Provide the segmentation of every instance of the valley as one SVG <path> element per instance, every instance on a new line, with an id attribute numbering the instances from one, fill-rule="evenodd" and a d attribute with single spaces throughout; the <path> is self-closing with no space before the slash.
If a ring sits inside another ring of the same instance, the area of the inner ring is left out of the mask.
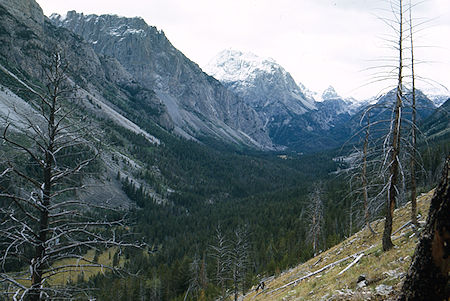
<path id="1" fill-rule="evenodd" d="M 35 0 L 0 0 L 0 251 L 0 298 L 51 300 L 70 296 L 77 300 L 149 300 L 280 300 L 316 299 L 342 292 L 350 299 L 365 293 L 342 290 L 345 285 L 352 287 L 356 273 L 340 279 L 342 286 L 325 288 L 328 278 L 350 262 L 305 281 L 305 286 L 272 291 L 295 279 L 338 258 L 371 246 L 370 263 L 383 256 L 379 247 L 389 174 L 386 161 L 394 101 L 398 92 L 394 88 L 376 97 L 362 101 L 340 96 L 331 85 L 318 96 L 296 81 L 289 72 L 274 60 L 243 51 L 227 49 L 219 53 L 204 70 L 173 46 L 164 32 L 139 17 L 86 14 L 74 11 L 46 16 Z M 404 88 L 401 134 L 406 143 L 398 159 L 403 166 L 397 208 L 409 203 L 410 117 L 416 113 L 419 132 L 416 149 L 420 169 L 417 173 L 417 192 L 426 193 L 437 185 L 444 160 L 450 151 L 449 95 L 429 96 L 419 90 Z M 364 225 L 362 161 L 367 162 L 371 188 L 370 220 L 378 234 L 371 237 Z M 410 256 L 416 240 L 404 229 L 399 240 L 408 245 L 394 258 Z M 396 209 L 395 229 L 407 221 L 406 208 Z M 40 274 L 46 297 L 39 296 L 31 285 Z M 423 195 L 418 206 L 422 223 L 428 203 Z M 266 290 L 258 294 L 253 289 L 262 280 L 266 280 Z M 363 142 L 370 137 L 369 155 L 363 158 Z M 409 261 L 404 259 L 394 273 L 403 273 Z M 352 242 L 362 238 L 362 246 L 350 246 Z M 47 214 L 47 226 L 38 218 Z M 377 274 L 367 276 L 374 278 L 385 274 L 383 269 Z M 394 285 L 388 276 L 383 283 Z M 38 256 L 40 251 L 54 257 Z"/>

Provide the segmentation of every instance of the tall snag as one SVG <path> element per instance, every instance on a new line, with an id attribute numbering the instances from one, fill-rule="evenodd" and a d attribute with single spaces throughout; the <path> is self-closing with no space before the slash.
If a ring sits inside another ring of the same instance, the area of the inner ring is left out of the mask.
<path id="1" fill-rule="evenodd" d="M 0 296 L 6 295 L 8 300 L 12 294 L 15 300 L 34 300 L 77 299 L 80 295 L 87 296 L 89 291 L 76 283 L 61 285 L 52 284 L 52 279 L 70 272 L 93 268 L 107 269 L 116 272 L 119 268 L 102 265 L 86 255 L 88 250 L 100 251 L 112 247 L 127 247 L 144 248 L 145 244 L 127 242 L 120 240 L 123 236 L 115 233 L 125 232 L 125 217 L 115 219 L 117 212 L 111 208 L 104 207 L 101 199 L 96 203 L 84 201 L 76 192 L 84 188 L 82 179 L 89 169 L 98 170 L 99 166 L 94 165 L 99 157 L 98 142 L 83 117 L 76 113 L 77 107 L 74 102 L 72 85 L 66 75 L 67 67 L 58 52 L 51 56 L 48 65 L 44 70 L 46 86 L 43 92 L 29 90 L 35 97 L 28 100 L 37 108 L 27 115 L 21 114 L 21 121 L 6 119 L 0 137 L 1 146 L 8 149 L 0 165 L 0 285 L 4 285 L 0 291 Z M 10 183 L 7 188 L 2 183 Z"/>
<path id="2" fill-rule="evenodd" d="M 414 58 L 413 28 L 412 21 L 412 6 L 410 1 L 409 12 L 409 29 L 410 41 L 411 63 L 412 97 L 411 137 L 412 141 L 411 149 L 410 175 L 411 173 L 411 221 L 413 225 L 417 228 L 418 224 L 417 217 L 416 188 L 416 173 L 415 169 L 416 159 L 416 129 L 417 125 L 416 116 L 416 98 L 415 81 Z"/>
<path id="3" fill-rule="evenodd" d="M 399 180 L 399 165 L 400 143 L 401 112 L 403 93 L 403 45 L 403 5 L 402 0 L 399 0 L 399 15 L 398 19 L 399 31 L 398 49 L 399 53 L 398 78 L 395 104 L 391 129 L 392 133 L 392 138 L 390 148 L 391 157 L 389 163 L 390 166 L 389 171 L 389 184 L 386 208 L 386 214 L 384 230 L 382 240 L 383 251 L 389 250 L 394 246 L 391 239 L 393 214 L 395 207 L 397 195 L 397 184 Z"/>

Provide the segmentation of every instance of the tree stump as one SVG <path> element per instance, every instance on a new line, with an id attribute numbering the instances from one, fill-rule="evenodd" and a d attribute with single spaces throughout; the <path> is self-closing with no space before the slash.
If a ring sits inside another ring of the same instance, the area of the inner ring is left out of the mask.
<path id="1" fill-rule="evenodd" d="M 442 174 L 441 180 L 432 198 L 426 225 L 415 251 L 411 265 L 409 269 L 398 300 L 404 301 L 419 300 L 448 300 L 450 297 L 449 274 L 450 270 L 450 179 L 449 171 L 450 165 L 450 154 L 446 160 Z"/>

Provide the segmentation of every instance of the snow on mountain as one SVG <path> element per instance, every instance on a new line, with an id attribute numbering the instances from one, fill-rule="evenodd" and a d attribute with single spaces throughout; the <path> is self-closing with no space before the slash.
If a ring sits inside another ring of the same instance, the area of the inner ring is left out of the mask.
<path id="1" fill-rule="evenodd" d="M 322 100 L 340 99 L 341 98 L 337 93 L 334 88 L 330 85 L 327 89 L 324 90 L 321 96 Z"/>
<path id="2" fill-rule="evenodd" d="M 303 94 L 306 98 L 310 99 L 310 101 L 318 102 L 321 101 L 320 96 L 319 98 L 318 93 L 307 88 L 303 83 L 299 82 L 297 82 L 297 84 Z"/>
<path id="3" fill-rule="evenodd" d="M 359 109 L 363 103 L 358 101 L 355 99 L 350 97 L 346 98 L 340 96 L 336 91 L 333 86 L 329 85 L 322 93 L 320 97 L 316 97 L 316 100 L 321 104 L 321 108 L 326 107 L 330 107 L 334 109 L 336 115 L 347 113 L 351 115 L 355 113 Z"/>
<path id="4" fill-rule="evenodd" d="M 249 79 L 255 78 L 258 72 L 265 72 L 269 73 L 273 71 L 272 69 L 276 63 L 272 58 L 262 58 L 252 53 L 244 53 L 236 50 L 228 49 L 219 53 L 205 68 L 207 73 L 224 82 L 246 81 Z"/>
<path id="5" fill-rule="evenodd" d="M 441 107 L 449 98 L 450 100 L 450 95 L 428 95 L 429 99 L 437 106 L 435 107 Z"/>
<path id="6" fill-rule="evenodd" d="M 295 82 L 289 73 L 272 59 L 268 58 L 262 58 L 252 53 L 246 53 L 236 50 L 228 49 L 219 53 L 204 69 L 204 71 L 219 80 L 230 89 L 242 97 L 258 111 L 267 110 L 267 108 L 282 106 L 292 113 L 300 115 L 310 110 L 317 109 L 314 100 L 305 96 Z"/>
<path id="7" fill-rule="evenodd" d="M 444 87 L 443 88 L 431 87 L 432 88 L 421 89 L 424 94 L 437 106 L 435 107 L 439 107 L 449 99 L 450 99 L 450 91 L 448 90 Z"/>
<path id="8" fill-rule="evenodd" d="M 271 133 L 278 132 L 280 128 L 288 126 L 294 118 L 317 108 L 314 100 L 304 95 L 291 76 L 286 70 L 272 59 L 268 58 L 262 58 L 252 53 L 246 53 L 235 50 L 228 49 L 219 53 L 203 70 L 217 79 L 225 86 L 241 98 L 256 111 L 261 120 L 263 120 L 264 128 Z"/>

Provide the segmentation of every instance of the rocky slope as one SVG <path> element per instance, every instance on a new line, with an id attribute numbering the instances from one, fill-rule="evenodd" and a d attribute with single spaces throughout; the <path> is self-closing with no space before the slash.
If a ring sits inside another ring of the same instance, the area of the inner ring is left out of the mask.
<path id="1" fill-rule="evenodd" d="M 400 288 L 403 280 L 411 261 L 415 246 L 418 240 L 411 226 L 408 222 L 410 217 L 410 202 L 403 207 L 395 210 L 394 215 L 393 241 L 396 246 L 388 252 L 383 252 L 381 248 L 381 237 L 383 229 L 383 219 L 371 223 L 377 233 L 373 236 L 367 228 L 356 233 L 341 243 L 301 264 L 276 276 L 263 278 L 266 285 L 264 291 L 251 290 L 242 300 L 395 300 L 396 295 Z M 433 190 L 418 197 L 418 203 L 419 221 L 422 226 L 425 222 Z"/>
<path id="2" fill-rule="evenodd" d="M 436 109 L 434 113 L 425 120 L 421 126 L 423 133 L 430 139 L 441 138 L 450 136 L 450 98 L 448 98 L 446 102 L 443 103 L 440 107 Z"/>
<path id="3" fill-rule="evenodd" d="M 155 92 L 145 88 L 134 81 L 129 73 L 115 59 L 99 55 L 78 36 L 65 29 L 54 26 L 43 14 L 37 3 L 31 0 L 22 0 L 18 1 L 0 0 L 0 127 L 4 128 L 5 117 L 14 122 L 14 129 L 24 130 L 20 124 L 28 116 L 37 115 L 33 101 L 37 96 L 29 91 L 43 89 L 42 79 L 44 67 L 52 53 L 57 51 L 63 54 L 64 60 L 68 67 L 66 73 L 74 91 L 73 105 L 77 107 L 76 114 L 87 116 L 91 126 L 100 132 L 120 128 L 135 134 L 142 135 L 151 144 L 157 145 L 161 141 L 149 130 L 148 123 L 158 124 L 168 130 L 173 126 L 165 107 L 157 97 Z M 105 169 L 103 174 L 95 179 L 84 179 L 89 182 L 96 181 L 95 188 L 87 191 L 86 199 L 99 200 L 98 195 L 108 196 L 109 203 L 119 206 L 129 206 L 130 201 L 121 189 L 120 181 L 115 180 L 117 173 L 129 161 L 128 154 L 119 154 L 124 160 L 113 162 L 110 158 L 119 155 L 115 148 L 102 149 L 102 157 Z M 132 178 L 136 168 L 128 168 L 125 174 Z M 110 142 L 104 132 L 102 137 L 100 133 L 97 139 Z M 140 118 L 146 120 L 146 124 L 137 124 Z M 99 180 L 103 185 L 97 185 Z"/>
<path id="4" fill-rule="evenodd" d="M 316 104 L 314 100 L 304 95 L 291 76 L 284 68 L 271 59 L 261 58 L 251 53 L 244 53 L 239 51 L 227 49 L 221 52 L 211 61 L 205 69 L 205 71 L 219 80 L 229 89 L 241 97 L 250 106 L 254 109 L 262 120 L 273 141 L 278 144 L 282 144 L 286 146 L 280 138 L 279 133 L 284 131 L 284 128 L 290 127 L 296 118 L 312 110 L 316 110 Z"/>
<path id="5" fill-rule="evenodd" d="M 92 46 L 96 53 L 117 59 L 124 68 L 140 85 L 155 92 L 158 98 L 164 103 L 173 122 L 177 133 L 187 138 L 200 138 L 204 136 L 212 136 L 228 142 L 241 143 L 270 149 L 273 145 L 264 129 L 261 121 L 254 110 L 225 88 L 221 83 L 204 73 L 199 66 L 187 58 L 171 44 L 162 31 L 147 25 L 142 18 L 125 18 L 112 15 L 86 15 L 70 11 L 66 16 L 52 15 L 51 19 L 54 24 L 68 29 L 79 35 Z"/>
<path id="6" fill-rule="evenodd" d="M 300 151 L 314 151 L 320 149 L 338 147 L 349 136 L 349 129 L 342 125 L 351 118 L 357 107 L 353 101 L 341 98 L 331 87 L 325 91 L 319 101 L 315 101 L 315 95 L 301 84 L 296 84 L 291 75 L 281 66 L 271 59 L 260 58 L 254 54 L 233 50 L 224 50 L 213 59 L 204 70 L 218 79 L 229 89 L 244 99 L 258 114 L 264 122 L 265 127 L 268 131 L 273 142 L 279 145 Z"/>

